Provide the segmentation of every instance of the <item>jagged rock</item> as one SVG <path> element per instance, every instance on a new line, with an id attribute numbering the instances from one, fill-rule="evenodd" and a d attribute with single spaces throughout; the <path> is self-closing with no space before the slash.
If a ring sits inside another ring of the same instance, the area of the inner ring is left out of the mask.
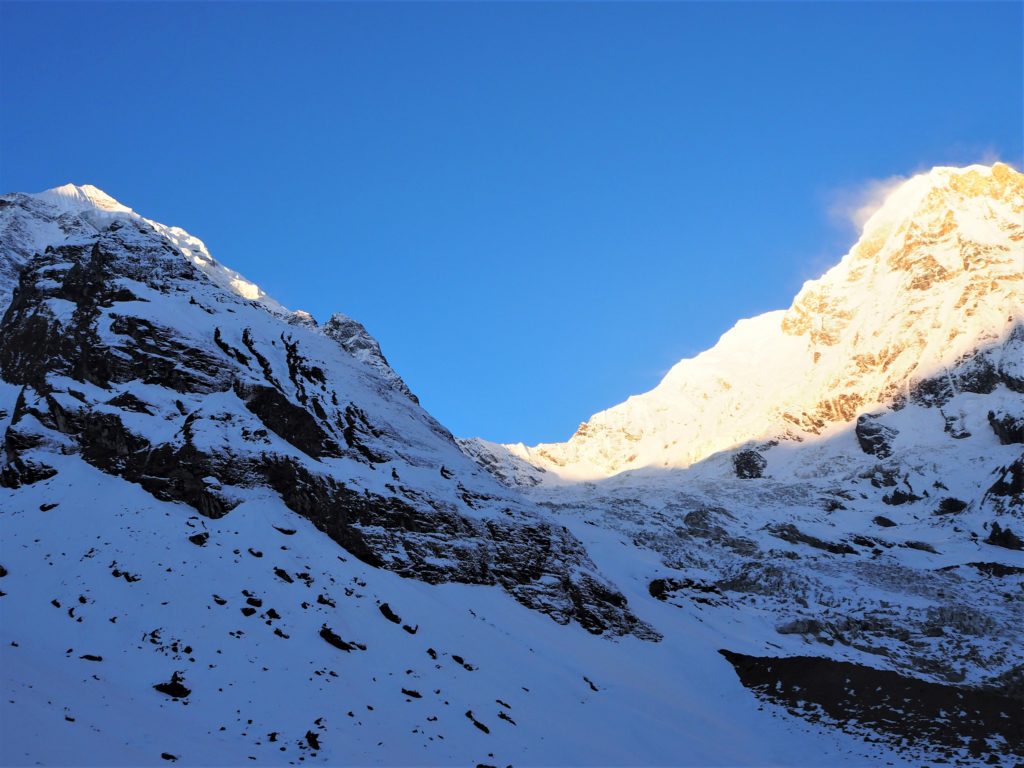
<path id="1" fill-rule="evenodd" d="M 732 460 L 735 473 L 738 478 L 745 479 L 755 479 L 764 477 L 764 471 L 767 466 L 767 461 L 761 454 L 754 450 L 744 450 L 735 454 Z"/>
<path id="2" fill-rule="evenodd" d="M 528 488 L 537 486 L 542 482 L 547 472 L 543 467 L 539 467 L 508 451 L 506 447 L 477 438 L 462 439 L 458 438 L 457 443 L 462 451 L 484 469 L 509 488 Z"/>
<path id="3" fill-rule="evenodd" d="M 871 470 L 860 475 L 863 479 L 868 479 L 873 487 L 878 488 L 893 487 L 897 485 L 899 481 L 899 472 L 895 467 L 889 466 L 876 465 Z"/>
<path id="4" fill-rule="evenodd" d="M 692 579 L 659 578 L 651 581 L 648 588 L 649 594 L 660 601 L 666 601 L 670 597 L 681 596 L 684 600 L 713 606 L 720 605 L 725 601 L 721 591 L 716 585 L 709 583 Z"/>
<path id="5" fill-rule="evenodd" d="M 865 414 L 857 418 L 855 430 L 856 437 L 861 448 L 865 453 L 884 459 L 892 455 L 892 440 L 899 434 L 897 429 L 879 423 L 877 415 Z"/>
<path id="6" fill-rule="evenodd" d="M 135 483 L 161 500 L 185 502 L 210 519 L 228 515 L 242 498 L 235 489 L 264 488 L 279 493 L 284 503 L 365 562 L 433 583 L 450 581 L 502 586 L 519 601 L 561 622 L 578 621 L 593 633 L 657 635 L 628 611 L 624 597 L 598 575 L 583 546 L 564 528 L 543 520 L 495 482 L 478 473 L 447 431 L 425 413 L 384 370 L 378 347 L 353 324 L 333 319 L 323 331 L 228 293 L 192 262 L 151 223 L 125 216 L 92 233 L 92 242 L 56 246 L 28 260 L 0 329 L 0 377 L 23 387 L 5 436 L 4 484 L 30 484 L 53 474 L 46 464 L 47 451 L 74 451 L 95 467 Z M 359 475 L 387 462 L 397 467 L 439 465 L 460 483 L 404 484 L 388 494 L 366 488 Z"/>
<path id="7" fill-rule="evenodd" d="M 346 352 L 370 366 L 392 385 L 416 403 L 420 403 L 418 399 L 408 388 L 404 381 L 392 368 L 385 357 L 377 340 L 367 332 L 366 328 L 359 322 L 341 313 L 335 313 L 323 327 L 323 332 L 338 343 Z"/>
<path id="8" fill-rule="evenodd" d="M 989 534 L 985 542 L 992 545 L 1015 550 L 1024 550 L 1024 540 L 1014 533 L 1010 527 L 1003 528 L 998 522 L 992 522 Z"/>
<path id="9" fill-rule="evenodd" d="M 1024 574 L 1024 567 L 1011 566 L 1002 563 L 992 562 L 972 562 L 967 565 L 976 569 L 981 573 L 999 578 Z"/>
<path id="10" fill-rule="evenodd" d="M 967 502 L 952 497 L 948 497 L 941 500 L 935 514 L 954 514 L 964 511 L 968 506 Z"/>
<path id="11" fill-rule="evenodd" d="M 883 495 L 882 499 L 883 503 L 894 506 L 919 501 L 922 497 L 912 492 L 898 488 L 887 494 Z"/>
<path id="12" fill-rule="evenodd" d="M 1024 414 L 1012 414 L 1004 411 L 996 412 L 990 410 L 987 415 L 988 421 L 1001 444 L 1006 445 L 1024 443 Z"/>
<path id="13" fill-rule="evenodd" d="M 1024 495 L 1024 455 L 1005 467 L 1001 468 L 998 479 L 991 485 L 986 493 L 986 497 L 991 496 L 1007 498 L 1011 503 L 1020 504 Z"/>
<path id="14" fill-rule="evenodd" d="M 168 696 L 175 698 L 186 698 L 191 694 L 191 690 L 183 684 L 184 679 L 178 672 L 174 672 L 170 681 L 160 683 L 153 685 L 154 689 Z"/>
<path id="15" fill-rule="evenodd" d="M 321 628 L 319 632 L 320 637 L 326 642 L 336 648 L 343 651 L 348 652 L 355 650 L 365 650 L 365 647 L 358 643 L 353 643 L 345 641 L 325 624 Z"/>

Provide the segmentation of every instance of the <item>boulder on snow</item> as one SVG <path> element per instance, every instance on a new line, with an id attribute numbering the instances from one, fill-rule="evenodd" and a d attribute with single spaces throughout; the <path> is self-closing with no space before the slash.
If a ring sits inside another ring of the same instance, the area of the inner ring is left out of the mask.
<path id="1" fill-rule="evenodd" d="M 987 415 L 989 423 L 1002 445 L 1024 443 L 1024 414 L 1012 414 L 1005 411 L 989 411 Z"/>
<path id="2" fill-rule="evenodd" d="M 1024 550 L 1024 540 L 1014 533 L 1010 527 L 1003 528 L 997 521 L 991 524 L 989 536 L 985 539 L 985 543 L 1013 550 Z"/>
<path id="3" fill-rule="evenodd" d="M 737 477 L 741 479 L 755 479 L 764 477 L 764 471 L 767 466 L 767 460 L 758 452 L 752 449 L 748 449 L 737 452 L 732 459 L 734 470 Z"/>
<path id="4" fill-rule="evenodd" d="M 855 428 L 855 434 L 861 449 L 867 454 L 883 459 L 888 458 L 892 453 L 892 441 L 898 433 L 896 429 L 879 423 L 877 415 L 863 414 L 857 420 Z"/>
<path id="5" fill-rule="evenodd" d="M 935 512 L 937 514 L 955 514 L 963 511 L 968 507 L 968 503 L 954 497 L 946 497 L 941 500 Z"/>

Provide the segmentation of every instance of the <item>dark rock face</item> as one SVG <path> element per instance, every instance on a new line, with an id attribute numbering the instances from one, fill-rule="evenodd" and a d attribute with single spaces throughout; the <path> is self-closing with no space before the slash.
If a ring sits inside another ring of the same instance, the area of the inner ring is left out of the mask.
<path id="1" fill-rule="evenodd" d="M 882 500 L 885 504 L 896 506 L 911 502 L 917 501 L 922 498 L 912 492 L 897 488 L 890 493 L 883 495 Z"/>
<path id="2" fill-rule="evenodd" d="M 160 683 L 153 685 L 154 689 L 164 694 L 173 698 L 187 698 L 191 692 L 183 683 L 183 679 L 178 672 L 174 672 L 170 681 Z"/>
<path id="3" fill-rule="evenodd" d="M 301 451 L 314 458 L 321 459 L 328 456 L 338 457 L 342 455 L 339 446 L 320 425 L 314 415 L 301 406 L 294 404 L 276 388 L 269 386 L 246 386 L 236 382 L 234 392 L 250 411 L 257 416 L 266 427 Z"/>
<path id="4" fill-rule="evenodd" d="M 936 511 L 937 514 L 955 514 L 963 511 L 968 507 L 967 503 L 959 499 L 951 497 L 948 497 L 941 500 Z"/>
<path id="5" fill-rule="evenodd" d="M 845 542 L 828 542 L 800 531 L 796 526 L 790 523 L 774 524 L 768 527 L 769 532 L 781 539 L 793 543 L 805 544 L 811 547 L 836 554 L 856 554 L 856 550 Z"/>
<path id="6" fill-rule="evenodd" d="M 405 394 L 415 403 L 419 403 L 418 399 L 408 388 L 404 381 L 392 368 L 382 352 L 379 342 L 367 332 L 366 328 L 359 322 L 341 313 L 337 313 L 330 318 L 323 328 L 324 334 L 335 340 L 343 349 L 354 357 L 363 361 L 376 370 L 394 387 Z"/>
<path id="7" fill-rule="evenodd" d="M 987 502 L 995 507 L 997 511 L 1006 511 L 1019 510 L 1024 504 L 1024 456 L 1022 456 L 1008 466 L 1000 469 L 998 478 L 987 491 L 983 500 L 983 504 Z"/>
<path id="8" fill-rule="evenodd" d="M 767 460 L 757 451 L 748 449 L 737 452 L 733 457 L 733 466 L 737 477 L 743 479 L 755 479 L 764 477 L 764 471 L 767 466 Z"/>
<path id="9" fill-rule="evenodd" d="M 992 522 L 989 535 L 985 540 L 986 543 L 1012 550 L 1024 550 L 1024 540 L 1014 533 L 1010 527 L 1003 528 L 998 522 Z"/>
<path id="10" fill-rule="evenodd" d="M 226 515 L 242 500 L 241 489 L 266 488 L 361 560 L 423 581 L 500 585 L 522 603 L 564 623 L 576 621 L 593 633 L 657 635 L 628 611 L 625 598 L 598 574 L 582 545 L 566 529 L 541 519 L 521 500 L 482 473 L 459 450 L 448 432 L 422 410 L 379 355 L 379 348 L 357 323 L 328 322 L 327 336 L 309 322 L 294 323 L 216 286 L 172 245 L 142 221 L 123 218 L 96 235 L 93 244 L 60 246 L 29 260 L 0 327 L 0 377 L 23 387 L 4 438 L 3 484 L 11 486 L 36 482 L 55 473 L 53 456 L 72 452 L 101 470 L 136 483 L 159 499 L 186 503 L 211 519 Z M 430 477 L 410 483 L 397 478 Z"/>
<path id="11" fill-rule="evenodd" d="M 656 599 L 664 602 L 673 599 L 693 602 L 713 606 L 725 604 L 729 601 L 715 584 L 689 579 L 659 578 L 651 581 L 648 588 L 649 594 Z"/>
<path id="12" fill-rule="evenodd" d="M 1012 364 L 1013 357 L 1024 349 L 1024 325 L 1015 325 L 1004 342 L 989 348 L 982 348 L 965 355 L 943 373 L 931 378 L 915 382 L 910 391 L 910 399 L 917 404 L 928 407 L 943 407 L 958 393 L 965 392 L 980 394 L 989 394 L 1001 383 L 1013 392 L 1024 393 L 1024 380 L 1018 376 L 1017 370 Z"/>
<path id="13" fill-rule="evenodd" d="M 998 438 L 1003 445 L 1024 443 L 1024 415 L 990 411 L 987 415 L 989 423 Z"/>
<path id="14" fill-rule="evenodd" d="M 869 728 L 890 743 L 953 750 L 965 746 L 978 759 L 991 757 L 997 764 L 1007 753 L 1024 758 L 1024 719 L 1019 717 L 1021 701 L 996 688 L 973 688 L 935 683 L 885 670 L 824 658 L 798 656 L 785 658 L 757 657 L 721 650 L 721 654 L 732 664 L 743 684 L 760 698 L 786 707 L 792 713 L 816 722 L 824 717 L 836 722 L 845 730 L 862 731 Z"/>
<path id="15" fill-rule="evenodd" d="M 892 455 L 892 441 L 899 432 L 893 428 L 886 426 L 878 422 L 875 415 L 864 414 L 857 419 L 855 430 L 856 437 L 861 448 L 865 453 L 884 459 Z"/>

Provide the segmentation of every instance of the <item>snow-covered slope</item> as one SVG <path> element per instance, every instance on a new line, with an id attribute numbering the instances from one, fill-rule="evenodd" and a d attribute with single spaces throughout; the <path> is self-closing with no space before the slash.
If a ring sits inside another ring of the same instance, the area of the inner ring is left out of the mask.
<path id="1" fill-rule="evenodd" d="M 710 351 L 676 364 L 655 389 L 593 416 L 565 443 L 509 447 L 512 453 L 562 478 L 592 479 L 639 467 L 686 467 L 714 453 L 753 440 L 811 436 L 910 393 L 923 379 L 932 379 L 980 347 L 999 342 L 1024 321 L 1024 177 L 1003 163 L 990 167 L 938 168 L 909 180 L 896 189 L 867 223 L 859 242 L 823 277 L 806 283 L 789 309 L 738 322 Z M 1024 382 L 1024 364 L 1015 352 L 993 362 L 1018 381 Z"/>
<path id="2" fill-rule="evenodd" d="M 667 636 L 658 644 L 629 636 L 613 642 L 576 626 L 560 626 L 493 589 L 459 584 L 430 585 L 362 563 L 271 497 L 249 499 L 223 518 L 205 518 L 183 504 L 160 502 L 136 485 L 100 471 L 75 456 L 62 456 L 57 476 L 3 496 L 4 574 L 0 586 L 0 663 L 4 694 L 0 712 L 0 760 L 5 765 L 155 765 L 174 758 L 181 765 L 305 764 L 348 765 L 672 765 L 713 766 L 914 764 L 883 745 L 866 744 L 858 737 L 807 724 L 782 709 L 767 712 L 745 691 L 718 647 L 757 653 L 757 647 L 730 635 L 762 635 L 762 619 L 737 612 L 712 622 L 653 600 L 620 553 L 625 542 L 612 535 L 592 544 L 594 553 Z M 178 679 L 183 689 L 155 687 Z"/>
<path id="3" fill-rule="evenodd" d="M 46 247 L 88 242 L 117 219 L 133 220 L 145 223 L 169 241 L 214 283 L 244 298 L 259 302 L 270 309 L 284 313 L 284 309 L 254 284 L 213 258 L 202 241 L 178 227 L 169 227 L 142 217 L 94 186 L 66 184 L 40 193 L 30 194 L 15 193 L 0 195 L 0 304 L 6 307 L 17 281 L 17 272 L 32 255 L 44 251 Z"/>
<path id="4" fill-rule="evenodd" d="M 750 441 L 681 469 L 650 466 L 593 482 L 575 483 L 491 443 L 456 440 L 420 406 L 362 324 L 340 314 L 320 328 L 307 313 L 287 311 L 242 277 L 213 260 L 197 238 L 140 217 L 93 187 L 68 187 L 40 194 L 0 196 L 0 267 L 7 280 L 0 334 L 0 527 L 0 680 L 0 762 L 93 765 L 295 763 L 425 765 L 917 765 L 935 759 L 1010 765 L 1024 753 L 1021 701 L 1024 551 L 1015 550 L 1024 500 L 1024 417 L 1014 362 L 1024 334 L 994 336 L 945 372 L 906 386 L 907 396 L 855 423 L 800 422 L 788 440 Z"/>
<path id="5" fill-rule="evenodd" d="M 503 585 L 514 597 L 562 622 L 578 620 L 595 632 L 652 634 L 626 610 L 620 595 L 596 573 L 581 546 L 563 529 L 551 525 L 460 453 L 449 432 L 422 410 L 383 361 L 347 344 L 348 336 L 323 331 L 284 312 L 257 289 L 237 293 L 248 282 L 200 253 L 201 243 L 186 233 L 151 224 L 94 190 L 61 189 L 39 196 L 49 207 L 35 233 L 45 232 L 53 212 L 76 216 L 82 227 L 28 260 L 2 324 L 0 375 L 21 388 L 10 409 L 1 479 L 9 488 L 34 483 L 57 474 L 56 457 L 74 453 L 99 469 L 137 483 L 159 499 L 184 502 L 208 517 L 220 518 L 251 497 L 269 494 L 307 518 L 363 561 L 431 582 L 455 581 Z M 35 210 L 32 200 L 14 196 L 23 220 Z"/>
<path id="6" fill-rule="evenodd" d="M 732 658 L 741 677 L 763 700 L 784 704 L 812 719 L 824 712 L 846 727 L 866 727 L 876 733 L 942 742 L 936 722 L 953 738 L 972 742 L 977 760 L 989 749 L 1020 756 L 1024 727 L 1024 459 L 1024 176 L 998 163 L 991 168 L 937 169 L 906 182 L 869 221 L 857 246 L 820 279 L 806 284 L 790 309 L 739 322 L 713 349 L 674 367 L 657 388 L 593 417 L 565 444 L 505 447 L 477 439 L 460 440 L 463 450 L 507 486 L 518 488 L 589 543 L 589 531 L 616 531 L 641 551 L 657 553 L 646 567 L 650 596 L 711 622 L 735 615 L 762 617 L 765 629 L 755 641 L 761 660 Z M 993 739 L 942 719 L 958 698 L 983 691 L 1007 697 L 974 722 L 1014 722 L 1013 730 Z M 952 695 L 914 690 L 920 681 L 949 685 Z M 892 711 L 887 701 L 920 702 Z M 902 683 L 884 677 L 892 671 L 904 675 Z"/>

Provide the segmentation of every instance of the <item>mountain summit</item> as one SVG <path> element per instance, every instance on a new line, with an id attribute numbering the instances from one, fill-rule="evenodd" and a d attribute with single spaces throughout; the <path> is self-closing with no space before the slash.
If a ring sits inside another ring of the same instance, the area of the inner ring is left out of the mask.
<path id="1" fill-rule="evenodd" d="M 51 247 L 88 242 L 118 220 L 142 223 L 165 239 L 216 284 L 246 299 L 257 301 L 271 309 L 283 313 L 288 312 L 256 285 L 214 259 L 202 241 L 180 228 L 167 226 L 143 217 L 93 185 L 68 184 L 34 194 L 12 193 L 0 197 L 0 291 L 0 304 L 6 304 L 16 283 L 17 272 L 32 255 Z"/>
<path id="2" fill-rule="evenodd" d="M 36 199 L 44 201 L 65 212 L 81 213 L 88 210 L 128 214 L 133 213 L 131 209 L 123 205 L 100 189 L 90 184 L 79 186 L 70 183 L 33 195 Z"/>
<path id="3" fill-rule="evenodd" d="M 1024 320 L 1024 175 L 999 162 L 991 167 L 941 168 L 913 177 L 894 190 L 866 225 L 859 240 L 833 269 L 805 284 L 789 308 L 738 322 L 712 349 L 675 365 L 655 389 L 590 417 L 566 443 L 508 446 L 513 456 L 569 479 L 594 479 L 641 467 L 684 468 L 718 452 L 752 440 L 806 439 L 823 434 L 880 405 L 909 398 L 922 383 L 939 376 L 983 348 L 996 347 L 976 364 L 1017 388 L 1024 388 L 1024 346 L 1003 344 Z"/>
<path id="4" fill-rule="evenodd" d="M 1024 728 L 1019 717 L 1024 669 L 1022 588 L 1024 573 L 1024 175 L 999 164 L 934 170 L 903 183 L 867 223 L 857 245 L 820 279 L 806 283 L 789 309 L 738 322 L 711 350 L 676 365 L 656 388 L 592 417 L 565 443 L 526 447 L 463 439 L 463 450 L 502 481 L 567 521 L 592 548 L 611 530 L 654 558 L 647 575 L 649 595 L 701 623 L 761 621 L 769 630 L 726 631 L 720 650 L 755 696 L 815 722 L 821 715 L 867 737 L 927 743 L 955 761 L 957 740 L 976 739 L 969 761 L 1011 762 L 1024 752 Z M 944 723 L 949 704 L 977 694 L 987 698 L 969 725 Z M 751 651 L 736 653 L 741 637 L 757 638 Z M 1005 747 L 990 754 L 980 744 L 991 737 Z"/>

